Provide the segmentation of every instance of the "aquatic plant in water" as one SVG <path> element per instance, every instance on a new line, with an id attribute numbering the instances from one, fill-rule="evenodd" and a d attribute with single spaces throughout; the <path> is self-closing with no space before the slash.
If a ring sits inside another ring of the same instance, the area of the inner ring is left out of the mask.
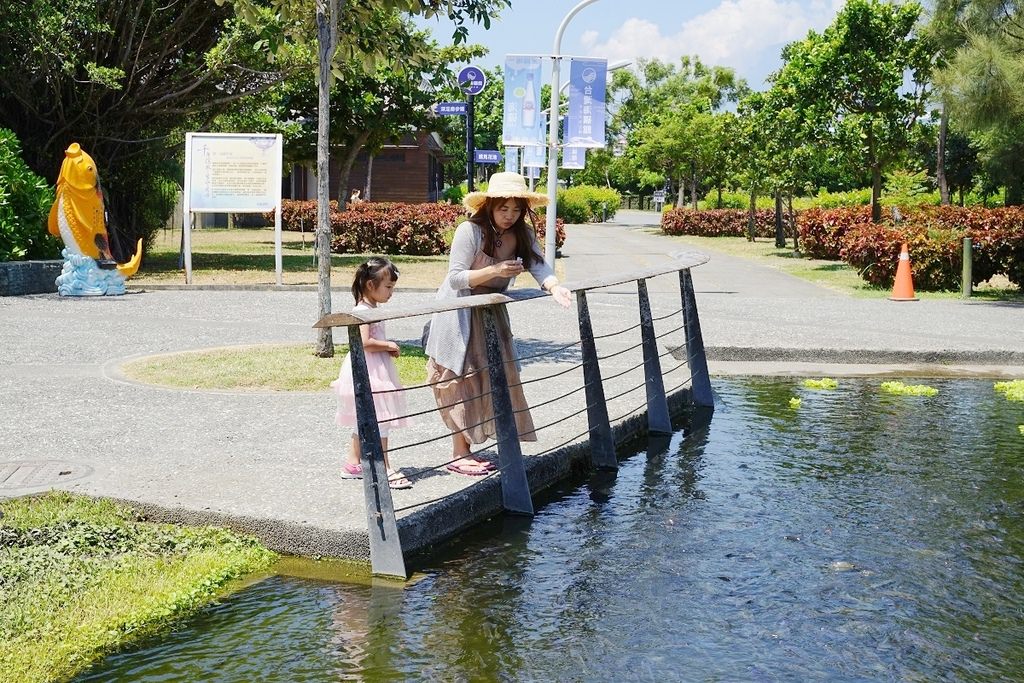
<path id="1" fill-rule="evenodd" d="M 789 406 L 791 409 L 795 409 L 799 408 L 801 404 L 801 398 L 792 397 L 789 401 Z"/>
<path id="2" fill-rule="evenodd" d="M 835 379 L 827 377 L 819 379 L 812 379 L 808 378 L 803 381 L 803 387 L 811 389 L 830 390 L 838 387 L 838 383 Z"/>
<path id="3" fill-rule="evenodd" d="M 888 381 L 881 384 L 882 391 L 891 394 L 909 396 L 933 396 L 938 394 L 938 389 L 925 385 L 907 385 L 900 381 Z"/>
<path id="4" fill-rule="evenodd" d="M 1024 380 L 1011 380 L 1013 381 L 998 382 L 993 385 L 996 391 L 1004 394 L 1008 400 L 1024 402 Z"/>

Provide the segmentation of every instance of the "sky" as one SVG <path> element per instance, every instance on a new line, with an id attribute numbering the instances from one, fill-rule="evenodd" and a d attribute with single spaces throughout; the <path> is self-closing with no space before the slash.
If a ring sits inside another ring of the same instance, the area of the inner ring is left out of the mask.
<path id="1" fill-rule="evenodd" d="M 605 58 L 610 62 L 651 58 L 677 62 L 682 55 L 698 55 L 705 64 L 730 67 L 754 89 L 763 90 L 765 77 L 781 66 L 780 53 L 785 44 L 804 38 L 810 29 L 821 30 L 831 23 L 845 0 L 597 0 L 579 11 L 569 22 L 561 40 L 560 54 Z M 490 68 L 503 64 L 506 54 L 551 54 L 558 25 L 581 0 L 512 0 L 512 4 L 488 30 L 471 24 L 469 40 L 490 48 L 488 56 L 475 62 L 479 67 Z M 452 25 L 446 21 L 418 19 L 417 24 L 430 28 L 439 42 L 446 45 L 452 38 Z"/>

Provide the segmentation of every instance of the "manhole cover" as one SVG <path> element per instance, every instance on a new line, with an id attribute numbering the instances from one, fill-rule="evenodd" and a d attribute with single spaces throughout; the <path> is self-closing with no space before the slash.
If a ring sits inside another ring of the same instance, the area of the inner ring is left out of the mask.
<path id="1" fill-rule="evenodd" d="M 59 484 L 87 476 L 92 473 L 92 469 L 85 465 L 53 460 L 0 462 L 0 490 L 22 488 L 26 488 Z"/>

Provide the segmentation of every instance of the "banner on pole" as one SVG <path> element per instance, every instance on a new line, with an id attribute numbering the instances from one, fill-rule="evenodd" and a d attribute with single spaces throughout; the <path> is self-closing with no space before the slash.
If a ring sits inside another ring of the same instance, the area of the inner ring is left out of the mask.
<path id="1" fill-rule="evenodd" d="M 539 179 L 541 174 L 541 167 L 537 166 L 532 167 L 527 167 L 525 176 L 528 178 Z"/>
<path id="2" fill-rule="evenodd" d="M 565 169 L 581 169 L 585 168 L 585 157 L 587 148 L 575 146 L 565 146 L 562 151 L 562 162 L 561 167 Z"/>
<path id="3" fill-rule="evenodd" d="M 505 165 L 504 170 L 507 172 L 519 173 L 519 147 L 505 147 Z"/>
<path id="4" fill-rule="evenodd" d="M 590 148 L 605 148 L 605 109 L 607 61 L 602 59 L 572 58 L 570 68 L 569 105 L 567 133 L 564 139 L 567 145 Z"/>
<path id="5" fill-rule="evenodd" d="M 524 168 L 541 168 L 547 166 L 546 147 L 538 145 L 523 147 L 523 160 L 522 164 Z"/>
<path id="6" fill-rule="evenodd" d="M 541 104 L 540 92 L 542 59 L 538 56 L 512 55 L 506 57 L 504 79 L 504 103 L 502 140 L 503 144 L 520 146 L 542 144 L 544 139 L 544 132 L 540 108 Z"/>

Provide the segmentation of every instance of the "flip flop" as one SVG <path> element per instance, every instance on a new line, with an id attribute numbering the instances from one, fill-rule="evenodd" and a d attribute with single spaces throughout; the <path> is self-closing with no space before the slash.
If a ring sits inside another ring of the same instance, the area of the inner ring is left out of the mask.
<path id="1" fill-rule="evenodd" d="M 447 470 L 455 473 L 473 477 L 485 476 L 489 474 L 488 469 L 477 469 L 466 465 L 462 465 L 455 463 L 453 463 L 446 466 Z"/>
<path id="2" fill-rule="evenodd" d="M 341 476 L 345 479 L 362 479 L 362 469 L 360 463 L 347 463 L 343 464 Z"/>
<path id="3" fill-rule="evenodd" d="M 480 456 L 473 456 L 469 459 L 471 459 L 483 467 L 486 471 L 494 471 L 498 469 L 498 467 L 495 463 Z"/>
<path id="4" fill-rule="evenodd" d="M 412 482 L 404 476 L 401 472 L 394 470 L 388 470 L 388 480 L 389 488 L 396 490 L 409 489 L 413 486 Z"/>

